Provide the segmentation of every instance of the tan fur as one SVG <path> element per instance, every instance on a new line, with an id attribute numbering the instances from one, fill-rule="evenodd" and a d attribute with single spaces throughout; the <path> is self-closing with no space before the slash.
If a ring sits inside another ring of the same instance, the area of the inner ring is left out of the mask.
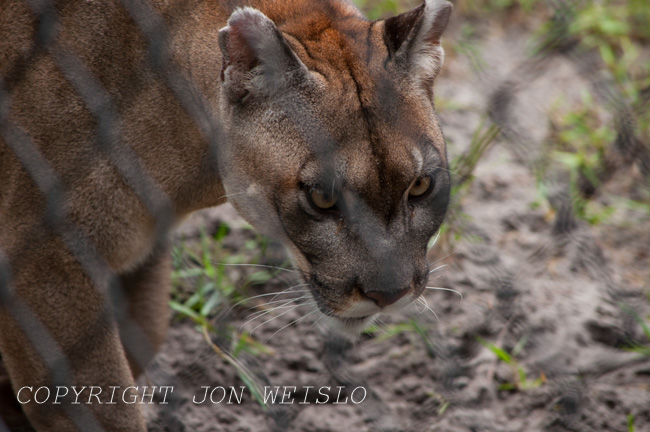
<path id="1" fill-rule="evenodd" d="M 166 234 L 191 211 L 229 201 L 258 229 L 281 240 L 308 281 L 320 310 L 345 331 L 355 332 L 379 313 L 400 309 L 421 293 L 427 276 L 426 243 L 439 227 L 446 208 L 449 185 L 444 140 L 433 110 L 431 85 L 444 57 L 438 41 L 451 11 L 447 3 L 433 0 L 409 13 L 388 21 L 368 22 L 348 1 L 273 0 L 233 1 L 177 0 L 138 2 L 65 0 L 50 2 L 7 0 L 0 3 L 0 352 L 15 392 L 24 386 L 88 385 L 129 387 L 163 340 L 167 319 L 169 259 Z M 64 405 L 28 403 L 21 408 L 38 431 L 106 430 L 145 431 L 138 405 Z M 310 207 L 308 195 L 313 186 L 338 191 L 337 213 L 325 213 Z M 419 177 L 433 177 L 432 193 L 420 201 L 409 196 L 409 189 Z M 4 405 L 3 417 L 17 416 L 16 407 Z M 149 45 L 153 37 L 167 37 L 160 46 Z"/>

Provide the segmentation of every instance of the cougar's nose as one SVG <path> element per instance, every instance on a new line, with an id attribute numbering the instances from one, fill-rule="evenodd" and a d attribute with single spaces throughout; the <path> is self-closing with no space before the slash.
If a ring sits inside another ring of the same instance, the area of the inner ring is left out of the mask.
<path id="1" fill-rule="evenodd" d="M 372 290 L 364 292 L 365 296 L 373 300 L 378 306 L 383 308 L 392 304 L 396 302 L 409 292 L 409 287 L 401 290 L 389 292 Z"/>

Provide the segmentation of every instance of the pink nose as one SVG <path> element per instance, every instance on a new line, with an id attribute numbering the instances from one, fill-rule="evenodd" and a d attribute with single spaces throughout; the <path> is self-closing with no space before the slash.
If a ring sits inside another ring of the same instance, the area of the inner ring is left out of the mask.
<path id="1" fill-rule="evenodd" d="M 409 289 L 407 288 L 394 292 L 372 291 L 366 291 L 364 294 L 369 298 L 375 301 L 378 306 L 383 308 L 392 304 L 396 302 L 408 293 Z"/>

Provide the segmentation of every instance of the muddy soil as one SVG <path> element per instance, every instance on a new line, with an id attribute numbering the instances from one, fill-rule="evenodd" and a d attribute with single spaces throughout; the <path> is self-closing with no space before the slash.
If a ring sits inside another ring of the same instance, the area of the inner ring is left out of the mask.
<path id="1" fill-rule="evenodd" d="M 269 346 L 270 353 L 238 357 L 264 386 L 296 386 L 292 404 L 272 404 L 264 409 L 245 388 L 241 403 L 231 398 L 230 389 L 245 386 L 233 366 L 220 357 L 189 321 L 175 319 L 165 346 L 147 372 L 148 384 L 175 386 L 168 403 L 145 406 L 150 431 L 232 432 L 285 431 L 317 432 L 436 431 L 515 431 L 631 431 L 650 431 L 650 357 L 627 349 L 635 342 L 648 344 L 636 317 L 647 320 L 650 312 L 650 221 L 645 213 L 621 206 L 607 222 L 592 225 L 576 218 L 560 204 L 552 208 L 539 194 L 535 163 L 550 134 L 548 114 L 558 102 L 570 106 L 585 92 L 599 96 L 576 56 L 555 54 L 531 63 L 531 37 L 527 30 L 515 24 L 499 28 L 479 29 L 474 55 L 451 52 L 436 87 L 440 115 L 452 159 L 467 150 L 473 133 L 490 111 L 497 121 L 505 109 L 511 128 L 501 134 L 476 167 L 475 179 L 452 215 L 457 235 L 443 236 L 431 252 L 430 262 L 448 267 L 432 275 L 430 285 L 458 291 L 428 290 L 425 294 L 430 310 L 419 304 L 400 316 L 385 318 L 381 329 L 351 344 L 327 334 L 311 316 L 291 324 L 312 310 L 305 305 L 291 311 L 281 310 L 245 324 L 253 312 L 237 307 L 230 312 L 227 324 L 251 330 L 271 317 L 276 318 L 254 330 L 253 337 Z M 613 173 L 594 195 L 593 202 L 610 205 L 620 197 L 648 197 L 647 182 L 634 165 Z M 201 223 L 213 228 L 221 219 L 233 225 L 228 241 L 242 247 L 248 235 L 232 210 L 226 207 L 202 213 L 182 228 L 180 236 L 192 239 Z M 278 292 L 299 282 L 289 272 L 249 295 Z M 219 402 L 224 388 L 229 395 L 220 403 L 199 403 L 205 391 L 202 387 L 218 388 L 213 399 Z M 486 345 L 491 343 L 513 355 L 510 364 L 499 359 Z M 495 103 L 495 94 L 511 87 L 507 108 Z M 458 24 L 450 32 L 448 44 L 458 43 L 462 37 Z M 558 173 L 555 186 L 558 197 L 566 184 Z M 417 326 L 394 326 L 415 321 Z M 270 264 L 282 261 L 272 256 Z M 605 109 L 603 117 L 614 116 Z"/>

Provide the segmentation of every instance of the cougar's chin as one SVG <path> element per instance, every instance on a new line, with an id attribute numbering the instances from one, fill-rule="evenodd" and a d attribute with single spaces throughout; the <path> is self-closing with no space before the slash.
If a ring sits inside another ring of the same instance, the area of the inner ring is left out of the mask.
<path id="1" fill-rule="evenodd" d="M 340 335 L 355 339 L 367 328 L 374 323 L 374 322 L 379 316 L 379 312 L 371 315 L 363 317 L 348 318 L 324 314 L 323 320 L 330 331 L 336 332 Z"/>
<path id="2" fill-rule="evenodd" d="M 321 316 L 318 320 L 324 323 L 327 330 L 349 338 L 357 338 L 361 333 L 364 330 L 374 322 L 380 314 L 381 308 L 377 307 L 373 302 L 361 300 L 354 301 L 342 308 L 335 309 L 325 301 L 317 291 L 312 290 L 311 294 L 317 304 L 316 308 Z"/>

